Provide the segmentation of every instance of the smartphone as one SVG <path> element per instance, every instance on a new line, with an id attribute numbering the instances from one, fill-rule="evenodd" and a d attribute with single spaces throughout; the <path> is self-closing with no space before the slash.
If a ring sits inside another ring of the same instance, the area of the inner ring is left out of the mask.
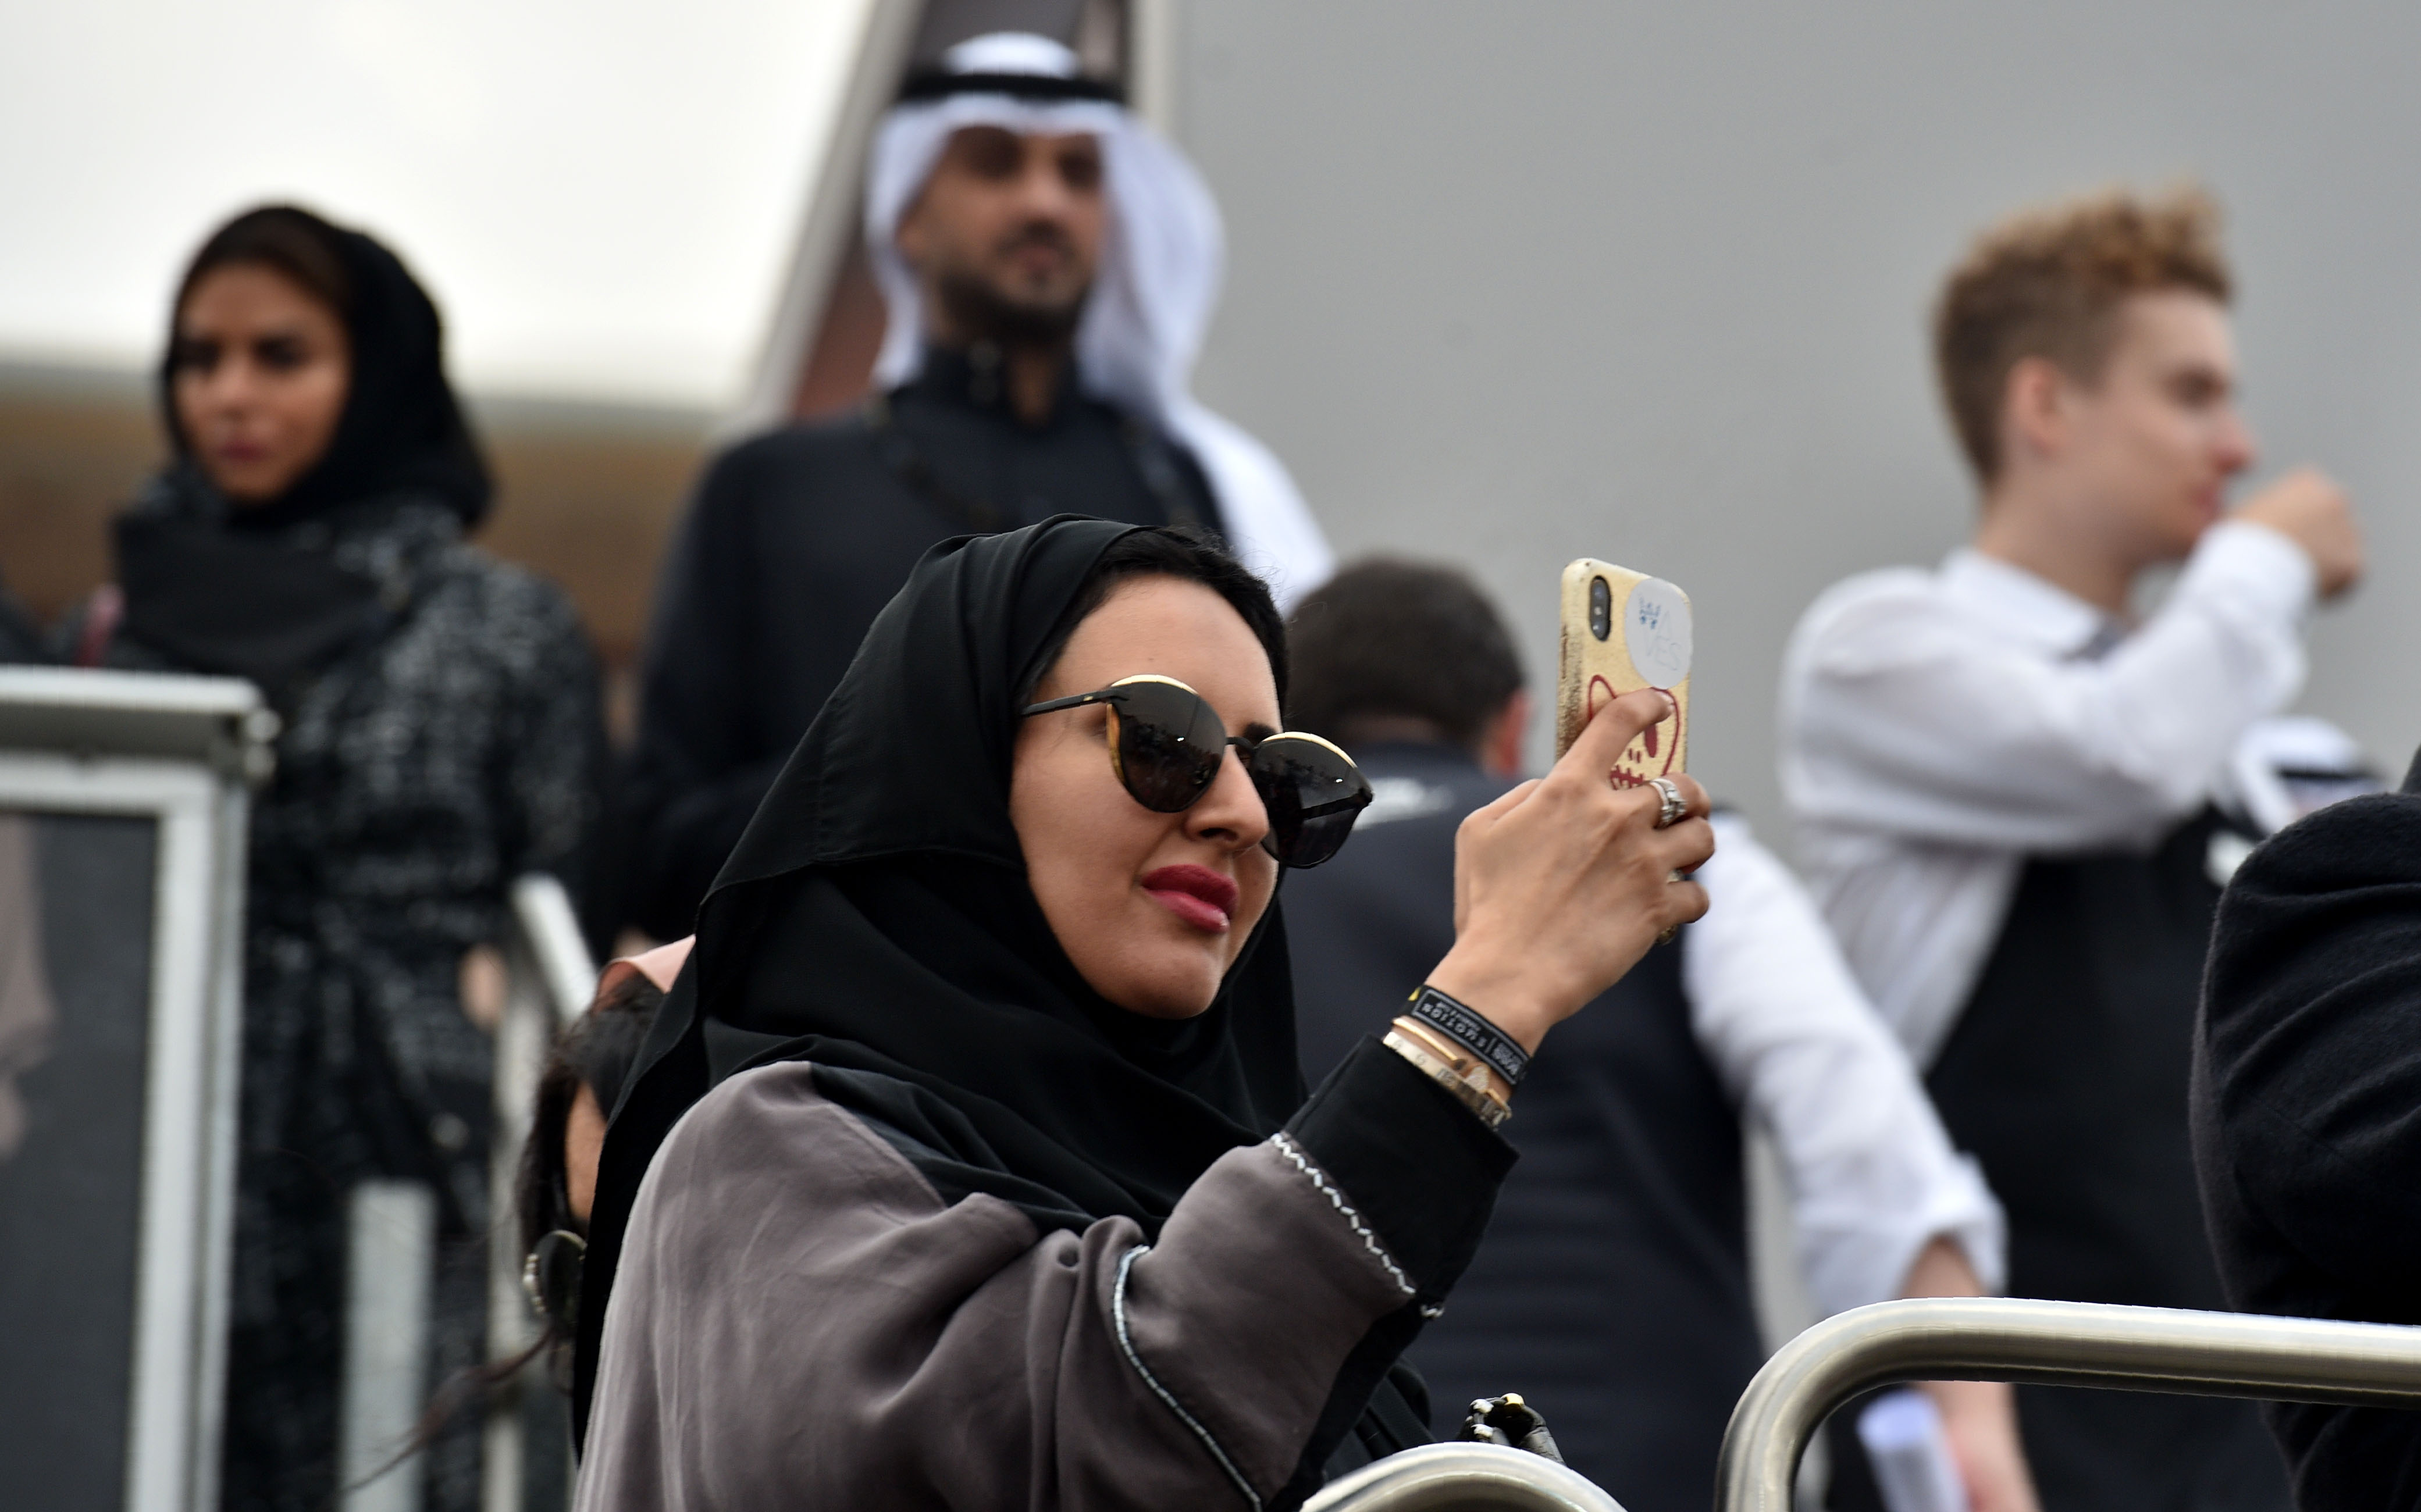
<path id="1" fill-rule="evenodd" d="M 1555 752 L 1559 759 L 1599 709 L 1621 694 L 1650 687 L 1671 694 L 1677 712 L 1644 731 L 1626 748 L 1612 773 L 1617 782 L 1633 786 L 1686 771 L 1690 674 L 1693 644 L 1691 605 L 1687 595 L 1672 583 L 1602 561 L 1582 557 L 1564 569 L 1561 583 L 1561 622 Z"/>

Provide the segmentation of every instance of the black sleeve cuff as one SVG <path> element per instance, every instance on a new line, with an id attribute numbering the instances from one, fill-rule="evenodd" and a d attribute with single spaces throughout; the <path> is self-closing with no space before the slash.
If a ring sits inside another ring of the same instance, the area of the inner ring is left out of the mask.
<path id="1" fill-rule="evenodd" d="M 1341 1188 L 1429 1302 L 1442 1300 L 1469 1263 L 1484 1233 L 1498 1188 L 1517 1158 L 1515 1149 L 1446 1090 L 1375 1037 L 1365 1037 L 1296 1114 L 1287 1130 Z"/>

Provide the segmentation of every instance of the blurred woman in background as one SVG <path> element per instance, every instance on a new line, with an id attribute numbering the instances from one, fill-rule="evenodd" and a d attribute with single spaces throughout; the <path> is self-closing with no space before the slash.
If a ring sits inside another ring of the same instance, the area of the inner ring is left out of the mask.
<path id="1" fill-rule="evenodd" d="M 491 1036 L 464 1011 L 465 961 L 506 934 L 508 882 L 523 871 L 552 871 L 579 895 L 601 816 L 604 742 L 595 662 L 571 609 L 558 590 L 465 544 L 490 505 L 490 481 L 444 372 L 438 311 L 395 255 L 368 237 L 282 206 L 242 214 L 207 240 L 181 280 L 161 378 L 170 463 L 116 523 L 117 585 L 96 596 L 69 639 L 83 664 L 242 676 L 258 683 L 282 720 L 274 775 L 252 809 L 240 1168 L 222 1493 L 227 1508 L 324 1510 L 339 1499 L 338 1440 L 351 1201 L 365 1182 L 409 1182 L 430 1193 L 435 1229 L 427 1387 L 483 1356 Z M 439 1437 L 426 1468 L 430 1508 L 477 1505 L 479 1434 L 467 1416 Z"/>

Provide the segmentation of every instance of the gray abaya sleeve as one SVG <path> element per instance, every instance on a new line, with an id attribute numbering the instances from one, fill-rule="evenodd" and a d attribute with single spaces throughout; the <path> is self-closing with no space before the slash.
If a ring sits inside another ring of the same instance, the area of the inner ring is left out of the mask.
<path id="1" fill-rule="evenodd" d="M 578 1512 L 867 1507 L 959 1510 L 1258 1507 L 1285 1487 L 1348 1356 L 1380 1320 L 1414 1301 L 1414 1280 L 1304 1143 L 1287 1134 L 1226 1154 L 1192 1185 L 1152 1246 L 1125 1217 L 1045 1234 L 1010 1204 L 978 1193 L 947 1207 L 900 1153 L 814 1088 L 808 1065 L 787 1062 L 734 1076 L 695 1106 L 667 1137 L 639 1191 L 604 1329 L 601 1365 L 576 1502 Z"/>

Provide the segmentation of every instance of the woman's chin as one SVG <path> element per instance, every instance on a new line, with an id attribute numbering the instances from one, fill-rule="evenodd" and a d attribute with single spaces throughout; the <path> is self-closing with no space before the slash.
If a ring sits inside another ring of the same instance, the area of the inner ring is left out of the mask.
<path id="1" fill-rule="evenodd" d="M 1174 1003 L 1162 1000 L 1151 1000 L 1138 1005 L 1117 1005 L 1139 1016 L 1168 1021 L 1181 1021 L 1197 1016 L 1208 1009 L 1209 1001 Z"/>
<path id="2" fill-rule="evenodd" d="M 1215 998 L 1226 974 L 1237 938 L 1232 929 L 1212 935 L 1138 894 L 1133 909 L 1093 920 L 1089 927 L 1069 923 L 1054 929 L 1081 975 L 1099 996 L 1127 1012 L 1165 1021 L 1182 1021 L 1205 1012 Z"/>
<path id="3" fill-rule="evenodd" d="M 286 470 L 268 472 L 258 469 L 237 470 L 220 468 L 209 470 L 212 483 L 232 506 L 240 509 L 258 507 L 275 501 L 293 479 L 294 475 Z"/>
<path id="4" fill-rule="evenodd" d="M 1206 1011 L 1217 995 L 1221 974 L 1215 970 L 1207 971 L 1193 961 L 1169 961 L 1154 969 L 1124 975 L 1124 980 L 1094 986 L 1113 1005 L 1140 1016 L 1172 1021 L 1191 1019 Z"/>

